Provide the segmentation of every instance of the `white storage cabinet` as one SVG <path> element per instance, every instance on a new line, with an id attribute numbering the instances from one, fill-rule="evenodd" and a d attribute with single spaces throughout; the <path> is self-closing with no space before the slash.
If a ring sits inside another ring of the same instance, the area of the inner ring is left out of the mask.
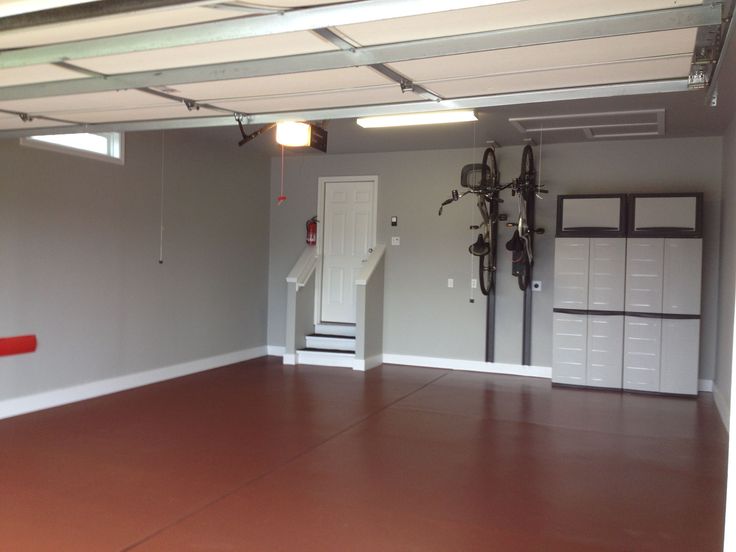
<path id="1" fill-rule="evenodd" d="M 552 379 L 554 383 L 663 393 L 697 395 L 699 349 L 702 258 L 701 220 L 702 198 L 699 194 L 681 194 L 673 196 L 653 195 L 635 195 L 628 198 L 628 225 L 623 214 L 615 211 L 616 202 L 611 197 L 565 196 L 558 197 L 558 221 L 555 258 Z M 599 220 L 601 227 L 593 226 Z"/>
<path id="2" fill-rule="evenodd" d="M 593 387 L 622 388 L 622 358 L 624 286 L 626 253 L 622 212 L 624 204 L 622 195 L 610 196 L 562 196 L 558 201 L 558 223 L 555 254 L 553 340 L 553 362 L 552 379 L 554 383 Z"/>

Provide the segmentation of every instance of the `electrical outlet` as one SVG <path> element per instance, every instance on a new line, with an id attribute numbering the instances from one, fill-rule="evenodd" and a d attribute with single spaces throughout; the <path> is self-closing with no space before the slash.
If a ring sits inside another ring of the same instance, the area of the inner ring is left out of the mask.
<path id="1" fill-rule="evenodd" d="M 472 289 L 476 289 L 477 287 L 477 279 L 473 278 L 472 280 L 471 278 L 471 287 Z"/>
<path id="2" fill-rule="evenodd" d="M 393 236 L 391 239 L 391 245 L 394 246 L 399 246 L 400 244 L 400 237 L 396 236 Z"/>
<path id="3" fill-rule="evenodd" d="M 450 278 L 448 278 L 447 283 L 447 287 L 450 288 L 454 288 L 454 279 Z"/>
<path id="4" fill-rule="evenodd" d="M 542 281 L 532 281 L 532 286 L 531 286 L 533 291 L 541 291 L 542 289 Z"/>

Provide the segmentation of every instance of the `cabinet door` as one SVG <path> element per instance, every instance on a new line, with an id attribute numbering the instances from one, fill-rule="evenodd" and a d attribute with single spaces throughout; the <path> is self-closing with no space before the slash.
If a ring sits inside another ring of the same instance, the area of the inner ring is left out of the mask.
<path id="1" fill-rule="evenodd" d="M 624 303 L 624 292 L 626 257 L 626 238 L 592 238 L 590 242 L 589 265 L 589 282 L 588 309 L 595 310 L 622 311 Z"/>
<path id="2" fill-rule="evenodd" d="M 664 238 L 634 238 L 627 240 L 627 248 L 625 308 L 627 312 L 661 313 L 663 284 L 663 260 Z"/>
<path id="3" fill-rule="evenodd" d="M 624 316 L 592 316 L 588 316 L 587 360 L 586 384 L 593 387 L 622 388 Z"/>
<path id="4" fill-rule="evenodd" d="M 664 240 L 663 314 L 700 314 L 702 264 L 702 239 L 677 239 L 669 238 Z"/>
<path id="5" fill-rule="evenodd" d="M 662 324 L 662 360 L 660 384 L 660 392 L 667 393 L 696 395 L 698 390 L 699 346 L 700 320 L 694 319 L 687 319 L 683 320 L 665 319 Z"/>
<path id="6" fill-rule="evenodd" d="M 553 355 L 552 382 L 576 385 L 586 385 L 587 316 L 588 315 L 579 315 L 555 313 L 553 321 Z"/>
<path id="7" fill-rule="evenodd" d="M 623 384 L 624 389 L 657 392 L 660 388 L 661 340 L 661 319 L 657 318 L 634 317 L 626 316 L 625 321 Z"/>
<path id="8" fill-rule="evenodd" d="M 554 307 L 560 308 L 584 310 L 588 308 L 588 292 L 589 238 L 556 238 L 555 243 L 554 297 Z"/>

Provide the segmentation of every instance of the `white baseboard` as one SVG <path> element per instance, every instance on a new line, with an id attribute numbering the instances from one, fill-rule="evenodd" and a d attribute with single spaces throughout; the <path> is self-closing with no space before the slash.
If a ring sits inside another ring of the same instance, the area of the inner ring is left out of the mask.
<path id="1" fill-rule="evenodd" d="M 0 419 L 7 418 L 101 396 L 155 383 L 217 368 L 231 364 L 265 356 L 267 352 L 267 346 L 263 346 L 224 354 L 165 367 L 87 383 L 55 390 L 0 401 Z"/>
<path id="2" fill-rule="evenodd" d="M 383 355 L 377 355 L 363 360 L 356 359 L 353 365 L 353 369 L 359 371 L 366 371 L 370 369 L 374 368 L 382 364 L 383 360 Z"/>
<path id="3" fill-rule="evenodd" d="M 427 357 L 409 355 L 383 354 L 383 363 L 448 369 L 523 376 L 546 378 L 551 378 L 551 367 L 537 366 L 524 366 L 516 364 L 498 363 L 492 363 L 481 361 Z"/>
<path id="4" fill-rule="evenodd" d="M 286 354 L 284 353 L 282 357 L 282 361 L 284 365 L 296 365 L 297 361 L 297 359 L 296 354 Z M 277 356 L 279 355 L 275 355 L 273 356 Z"/>
<path id="5" fill-rule="evenodd" d="M 730 406 L 729 402 L 723 395 L 718 385 L 717 384 L 713 386 L 713 395 L 715 403 L 720 415 L 726 431 L 729 431 L 730 410 Z"/>
<path id="6" fill-rule="evenodd" d="M 285 347 L 283 346 L 268 345 L 267 348 L 267 355 L 270 356 L 283 356 L 285 352 Z"/>
<path id="7" fill-rule="evenodd" d="M 709 379 L 699 379 L 698 382 L 698 391 L 703 392 L 712 392 L 714 384 L 713 380 Z"/>

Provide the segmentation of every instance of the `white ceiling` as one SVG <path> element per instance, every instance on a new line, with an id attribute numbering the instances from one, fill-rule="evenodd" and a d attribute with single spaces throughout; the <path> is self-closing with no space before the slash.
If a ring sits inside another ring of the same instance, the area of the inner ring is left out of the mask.
<path id="1" fill-rule="evenodd" d="M 556 32 L 550 25 L 612 15 L 612 25 L 626 26 L 632 14 L 702 5 L 702 1 L 664 0 L 525 0 L 390 19 L 390 12 L 375 10 L 376 20 L 327 28 L 338 39 L 321 37 L 315 24 L 304 30 L 161 48 L 152 39 L 144 51 L 75 57 L 60 64 L 31 61 L 3 69 L 3 49 L 8 56 L 40 49 L 56 53 L 76 41 L 206 23 L 219 25 L 235 18 L 257 24 L 281 9 L 289 16 L 331 6 L 357 12 L 367 2 L 359 1 L 344 7 L 333 1 L 268 0 L 269 13 L 248 2 L 230 2 L 227 7 L 213 2 L 185 3 L 135 12 L 82 18 L 48 24 L 49 11 L 43 25 L 29 25 L 0 32 L 0 136 L 13 136 L 41 128 L 53 129 L 66 120 L 71 130 L 98 123 L 108 129 L 131 122 L 125 128 L 154 129 L 203 123 L 234 125 L 235 115 L 289 118 L 311 111 L 386 105 L 399 112 L 403 105 L 424 103 L 446 109 L 461 100 L 498 95 L 643 82 L 684 81 L 690 73 L 698 28 L 690 27 L 644 33 L 633 24 L 631 34 L 572 40 L 557 38 L 550 43 L 500 48 L 489 42 L 488 50 L 454 55 L 410 54 L 408 59 L 385 64 L 386 71 L 366 66 L 360 47 L 388 45 L 450 36 L 464 41 L 463 35 L 545 24 L 542 33 Z M 357 47 L 355 66 L 315 71 L 311 65 L 319 54 L 337 54 L 350 45 Z M 286 74 L 230 78 L 228 63 L 267 60 L 259 67 L 290 67 Z M 112 77 L 104 85 L 109 91 L 64 93 L 50 92 L 52 85 L 84 80 L 80 86 L 100 80 L 95 74 Z M 170 97 L 155 95 L 138 85 L 126 85 L 130 73 L 146 72 L 145 78 L 164 80 L 149 87 Z M 398 76 L 420 86 L 402 92 Z M 181 100 L 202 104 L 196 109 L 188 109 Z M 182 68 L 188 72 L 192 82 L 181 82 Z M 12 88 L 22 84 L 29 93 L 23 95 Z M 483 101 L 476 101 L 478 111 L 484 112 Z M 606 34 L 606 25 L 598 24 L 601 33 Z M 179 70 L 170 83 L 165 79 Z"/>

